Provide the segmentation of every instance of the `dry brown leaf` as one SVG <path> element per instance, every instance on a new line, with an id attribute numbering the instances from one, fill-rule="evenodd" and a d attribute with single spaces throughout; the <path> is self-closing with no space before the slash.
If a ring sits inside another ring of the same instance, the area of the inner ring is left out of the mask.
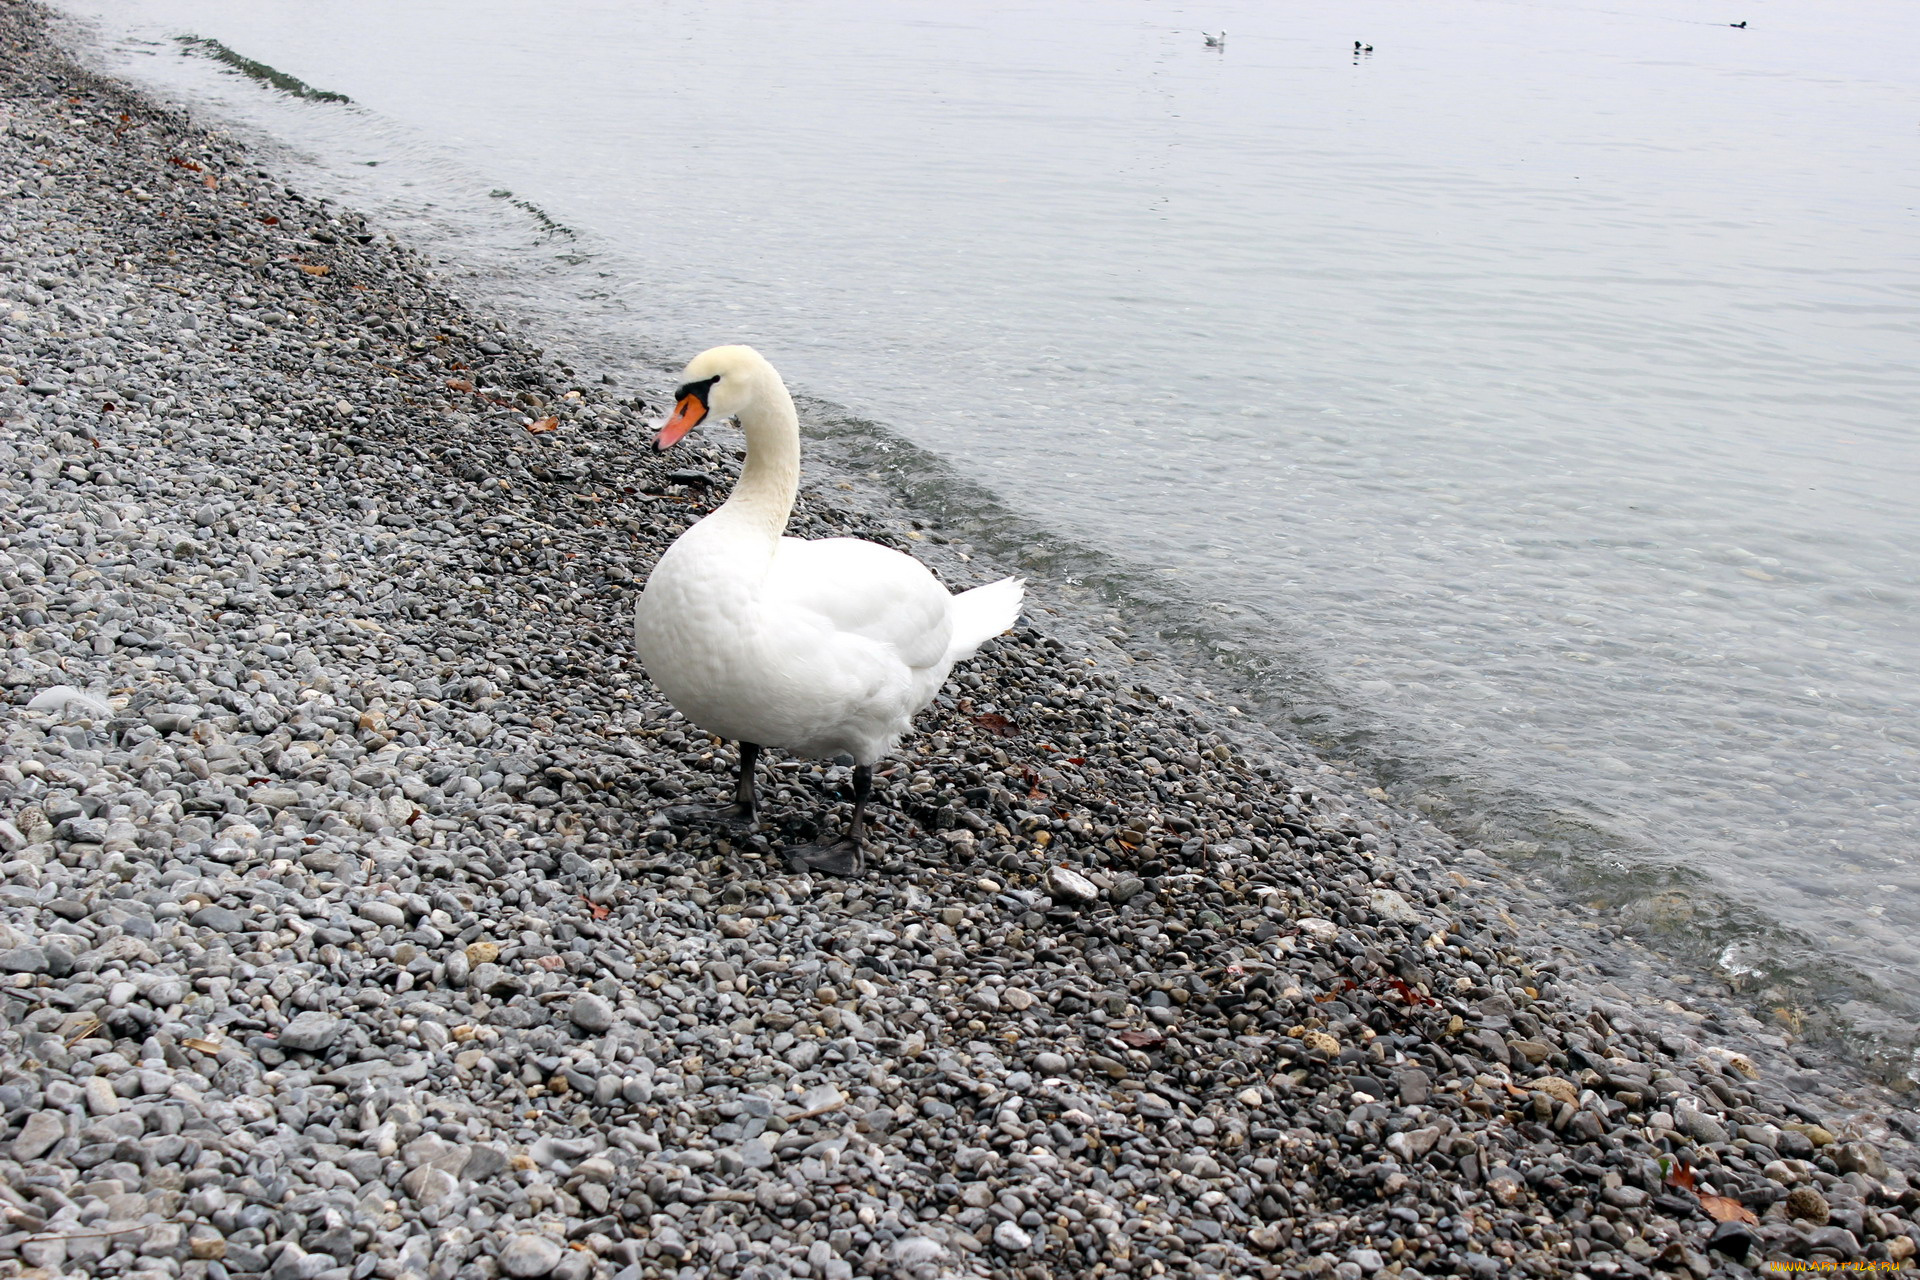
<path id="1" fill-rule="evenodd" d="M 1012 721 L 1003 715 L 996 713 L 984 713 L 973 717 L 975 723 L 995 736 L 1006 737 L 1017 737 L 1018 730 Z"/>
<path id="2" fill-rule="evenodd" d="M 330 273 L 331 268 L 325 265 L 303 264 L 296 264 L 301 271 L 316 277 L 324 276 Z"/>
<path id="3" fill-rule="evenodd" d="M 548 416 L 528 424 L 527 428 L 530 433 L 541 433 L 557 431 L 559 424 L 558 417 Z"/>
<path id="4" fill-rule="evenodd" d="M 185 1047 L 210 1056 L 216 1054 L 225 1046 L 218 1042 L 197 1038 L 185 1038 L 180 1043 Z"/>
<path id="5" fill-rule="evenodd" d="M 463 379 L 449 379 L 444 383 L 448 389 L 458 392 L 471 392 L 475 389 L 472 383 Z"/>
<path id="6" fill-rule="evenodd" d="M 1698 1197 L 1702 1208 L 1717 1222 L 1737 1221 L 1749 1225 L 1758 1225 L 1758 1217 L 1738 1201 L 1727 1197 L 1703 1194 Z"/>

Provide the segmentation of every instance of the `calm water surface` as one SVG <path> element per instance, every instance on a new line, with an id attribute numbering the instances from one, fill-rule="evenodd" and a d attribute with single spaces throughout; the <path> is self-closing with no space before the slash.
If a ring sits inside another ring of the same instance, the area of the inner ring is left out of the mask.
<path id="1" fill-rule="evenodd" d="M 1920 568 L 1915 122 L 1920 116 L 1920 35 L 1904 6 L 1872 0 L 1356 3 L 1329 17 L 1261 3 L 836 4 L 489 0 L 69 0 L 106 33 L 114 65 L 303 148 L 347 198 L 417 217 L 423 234 L 491 216 L 495 246 L 545 313 L 680 356 L 721 340 L 760 345 L 796 386 L 933 450 L 1043 526 L 1117 556 L 1235 639 L 1240 681 L 1293 692 L 1269 705 L 1374 767 L 1431 812 L 1655 929 L 1680 930 L 1732 971 L 1842 962 L 1884 988 L 1870 1023 L 1898 1034 L 1920 966 Z M 355 102 L 347 108 L 287 100 L 176 48 L 184 34 L 206 36 Z M 513 192 L 577 233 L 555 238 L 494 189 Z M 1147 632 L 1154 620 L 1117 609 L 1108 623 Z"/>

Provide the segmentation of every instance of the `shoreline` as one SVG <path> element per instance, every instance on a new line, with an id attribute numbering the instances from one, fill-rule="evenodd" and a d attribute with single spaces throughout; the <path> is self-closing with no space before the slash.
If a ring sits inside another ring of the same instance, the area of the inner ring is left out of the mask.
<path id="1" fill-rule="evenodd" d="M 85 1230 L 155 1216 L 130 1258 L 167 1274 L 329 1275 L 370 1254 L 375 1274 L 793 1274 L 1571 1274 L 1714 1268 L 1814 1251 L 1888 1259 L 1916 1237 L 1913 1144 L 1885 1123 L 1894 1100 L 1839 1068 L 1797 1062 L 1785 1041 L 1621 943 L 1616 988 L 1553 933 L 1577 928 L 1494 866 L 1360 794 L 1328 764 L 1129 673 L 1041 612 L 962 669 L 875 791 L 882 875 L 851 887 L 787 875 L 767 847 L 795 836 L 840 781 L 835 771 L 777 763 L 770 811 L 791 821 L 739 845 L 652 816 L 680 792 L 724 787 L 732 761 L 669 716 L 627 653 L 631 602 L 653 553 L 725 488 L 732 442 L 715 431 L 653 461 L 641 427 L 661 395 L 556 364 L 446 296 L 414 255 L 353 214 L 287 192 L 232 143 L 62 61 L 23 4 L 0 9 L 6 45 L 0 267 L 4 423 L 9 787 L 0 895 L 5 1182 L 18 1202 L 0 1259 L 106 1271 Z M 920 553 L 955 587 L 992 579 L 897 513 L 848 510 L 814 464 L 794 530 L 858 534 Z M 1657 1168 L 1678 1154 L 1762 1219 L 1746 1236 L 1714 1222 Z M 1782 1218 L 1790 1191 L 1818 1191 L 1828 1221 L 1803 1229 Z"/>
<path id="2" fill-rule="evenodd" d="M 1395 812 L 1431 821 L 1459 846 L 1491 850 L 1505 881 L 1545 888 L 1564 911 L 1647 948 L 1682 973 L 1711 973 L 1759 1020 L 1904 1090 L 1914 1077 L 1914 1006 L 1898 976 L 1843 946 L 1837 950 L 1758 906 L 1635 818 L 1618 823 L 1562 793 L 1533 791 L 1480 760 L 1467 745 L 1444 746 L 1420 724 L 1354 698 L 1319 655 L 1277 638 L 1272 622 L 1181 589 L 1176 577 L 1072 540 L 1012 507 L 897 431 L 832 401 L 802 394 L 811 471 L 834 475 L 831 497 L 873 523 L 926 530 L 917 553 L 932 558 L 943 536 L 1048 584 L 1059 634 L 1126 645 L 1112 654 L 1152 663 L 1133 676 L 1206 702 L 1236 704 L 1279 736 L 1307 742 L 1318 756 L 1384 789 Z M 679 368 L 684 349 L 635 324 L 623 297 L 597 286 L 625 255 L 590 230 L 569 228 L 451 154 L 394 169 L 351 159 L 382 135 L 376 116 L 351 105 L 309 108 L 299 90 L 276 92 L 257 66 L 249 80 L 217 70 L 197 91 L 152 91 L 218 119 L 278 173 L 394 229 L 435 268 L 428 278 L 494 317 L 508 319 L 525 345 L 564 355 L 565 363 L 641 381 Z M 94 55 L 144 84 L 141 57 L 101 48 Z M 332 136 L 335 127 L 364 138 L 351 143 Z"/>

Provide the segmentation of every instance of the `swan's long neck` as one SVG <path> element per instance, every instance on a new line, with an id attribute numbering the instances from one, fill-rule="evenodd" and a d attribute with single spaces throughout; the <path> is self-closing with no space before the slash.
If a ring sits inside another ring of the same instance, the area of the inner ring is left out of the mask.
<path id="1" fill-rule="evenodd" d="M 799 439 L 797 415 L 790 395 L 776 376 L 768 380 L 757 397 L 737 415 L 747 439 L 746 459 L 738 482 L 728 500 L 708 519 L 721 520 L 732 528 L 764 538 L 771 549 L 785 530 L 797 492 L 799 471 Z"/>

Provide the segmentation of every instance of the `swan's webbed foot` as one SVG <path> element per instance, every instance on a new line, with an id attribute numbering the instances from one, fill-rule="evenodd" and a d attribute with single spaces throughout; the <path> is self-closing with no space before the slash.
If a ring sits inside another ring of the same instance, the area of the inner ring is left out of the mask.
<path id="1" fill-rule="evenodd" d="M 692 804 L 671 807 L 662 811 L 663 815 L 676 824 L 718 824 L 733 827 L 752 827 L 756 821 L 757 815 L 754 806 L 737 802 L 713 806 Z"/>
<path id="2" fill-rule="evenodd" d="M 855 839 L 843 838 L 830 844 L 812 844 L 789 847 L 785 852 L 797 871 L 804 868 L 841 878 L 858 878 L 865 874 L 866 860 L 861 843 Z"/>
<path id="3" fill-rule="evenodd" d="M 717 806 L 695 805 L 674 806 L 662 811 L 670 821 L 678 823 L 713 823 L 739 828 L 751 828 L 757 820 L 756 790 L 754 780 L 754 770 L 760 750 L 757 744 L 744 742 L 740 744 L 739 773 L 734 800 L 730 803 Z"/>
<path id="4" fill-rule="evenodd" d="M 838 840 L 831 843 L 816 843 L 788 848 L 785 852 L 796 869 L 805 868 L 842 878 L 859 878 L 865 874 L 866 866 L 863 843 L 864 831 L 864 810 L 871 791 L 872 769 L 870 765 L 858 765 L 853 769 L 854 797 L 853 811 L 846 833 Z"/>

